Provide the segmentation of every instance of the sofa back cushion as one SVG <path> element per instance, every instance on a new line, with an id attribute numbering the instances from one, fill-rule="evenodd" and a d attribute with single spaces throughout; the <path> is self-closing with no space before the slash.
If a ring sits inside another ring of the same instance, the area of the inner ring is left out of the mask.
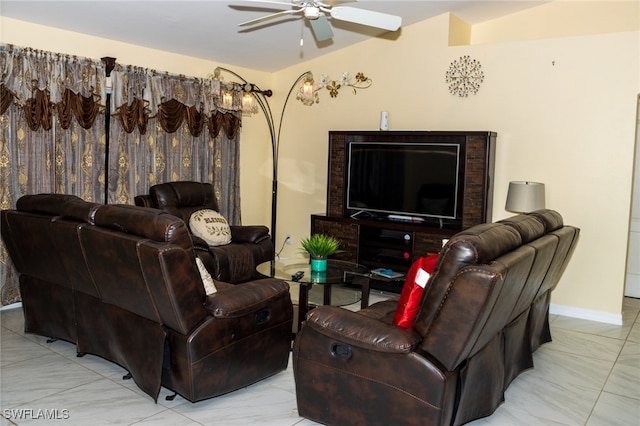
<path id="1" fill-rule="evenodd" d="M 150 293 L 163 324 L 179 333 L 186 335 L 208 315 L 204 305 L 206 295 L 197 266 L 190 253 L 174 245 L 169 245 L 147 240 L 141 243 L 138 248 L 138 254 L 143 272 L 147 282 Z"/>
<path id="2" fill-rule="evenodd" d="M 196 266 L 193 248 L 187 227 L 183 221 L 161 210 L 124 205 L 104 205 L 95 214 L 95 227 L 81 228 L 81 236 L 91 270 L 101 276 L 95 278 L 102 297 L 106 301 L 149 319 L 160 322 L 184 334 L 207 315 L 204 305 L 205 292 Z"/>
<path id="3" fill-rule="evenodd" d="M 116 306 L 150 320 L 159 323 L 160 319 L 146 284 L 138 258 L 137 249 L 139 244 L 144 238 L 111 229 L 96 226 L 79 228 L 80 239 L 86 262 L 91 272 L 99 292 L 101 300 L 105 303 Z"/>
<path id="4" fill-rule="evenodd" d="M 2 236 L 9 254 L 16 269 L 20 275 L 26 275 L 67 287 L 70 287 L 69 280 L 60 257 L 61 253 L 55 250 L 55 243 L 50 231 L 52 215 L 40 213 L 21 212 L 14 210 L 2 211 Z"/>
<path id="5" fill-rule="evenodd" d="M 521 214 L 500 221 L 497 223 L 505 224 L 514 228 L 520 235 L 523 243 L 528 243 L 544 235 L 547 231 L 543 222 L 537 216 Z"/>
<path id="6" fill-rule="evenodd" d="M 52 233 L 52 223 L 56 220 L 66 221 L 74 230 L 79 224 L 90 222 L 99 204 L 89 203 L 73 195 L 57 194 L 36 194 L 22 196 L 16 203 L 16 210 L 9 210 L 3 211 L 2 227 L 2 236 L 15 267 L 20 274 L 25 274 L 43 280 L 71 288 L 72 284 L 65 269 L 63 259 L 66 255 L 65 251 L 59 249 L 65 245 L 57 241 L 58 235 Z"/>
<path id="7" fill-rule="evenodd" d="M 65 218 L 82 222 L 92 223 L 93 216 L 100 204 L 96 203 L 87 202 L 76 196 L 67 194 L 36 194 L 32 195 L 24 195 L 16 202 L 16 209 L 20 211 L 27 212 L 46 214 L 54 216 L 61 216 Z"/>
<path id="8" fill-rule="evenodd" d="M 511 310 L 523 288 L 535 255 L 533 249 L 521 247 L 521 237 L 514 228 L 494 223 L 479 225 L 456 234 L 443 249 L 437 265 L 424 294 L 421 307 L 416 318 L 414 327 L 423 338 L 422 348 L 437 358 L 447 369 L 452 370 L 477 348 L 481 347 L 503 328 L 511 314 Z"/>
<path id="9" fill-rule="evenodd" d="M 444 302 L 456 277 L 463 268 L 487 264 L 502 254 L 506 253 L 521 245 L 521 237 L 515 230 L 495 223 L 478 225 L 456 234 L 441 251 L 436 268 L 431 277 L 428 290 L 424 292 L 422 305 L 415 322 L 415 326 L 422 335 L 430 328 L 431 324 L 438 315 L 440 303 Z"/>
<path id="10" fill-rule="evenodd" d="M 521 236 L 524 243 L 535 251 L 535 259 L 521 295 L 513 309 L 510 320 L 514 320 L 528 308 L 540 292 L 543 282 L 551 269 L 551 264 L 556 257 L 559 247 L 559 238 L 546 233 L 563 226 L 562 219 L 560 215 L 550 210 L 542 210 L 533 214 L 521 214 L 498 222 L 513 227 Z M 547 221 L 543 220 L 546 215 L 552 221 Z"/>
<path id="11" fill-rule="evenodd" d="M 443 250 L 424 296 L 414 327 L 423 337 L 422 348 L 437 358 L 447 369 L 452 370 L 466 359 L 472 356 L 503 329 L 529 310 L 536 299 L 556 285 L 574 248 L 578 233 L 577 228 L 564 226 L 561 217 L 556 211 L 542 210 L 526 215 L 520 215 L 496 223 L 479 225 L 459 233 L 450 240 Z"/>
<path id="12" fill-rule="evenodd" d="M 150 188 L 149 193 L 151 199 L 154 207 L 165 211 L 182 219 L 185 223 L 189 223 L 191 215 L 196 211 L 204 209 L 210 209 L 215 211 L 219 211 L 219 209 L 213 186 L 209 183 L 189 181 L 178 181 L 176 182 L 169 182 L 155 185 Z"/>

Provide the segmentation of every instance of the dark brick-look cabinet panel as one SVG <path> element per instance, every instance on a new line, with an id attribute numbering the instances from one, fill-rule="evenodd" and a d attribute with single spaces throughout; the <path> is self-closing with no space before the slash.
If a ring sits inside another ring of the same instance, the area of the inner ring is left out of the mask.
<path id="1" fill-rule="evenodd" d="M 332 236 L 340 241 L 340 248 L 343 252 L 333 255 L 331 258 L 344 261 L 357 262 L 358 244 L 358 225 L 352 221 L 342 220 L 338 220 L 312 215 L 311 220 L 311 234 L 324 234 Z"/>
<path id="2" fill-rule="evenodd" d="M 426 231 L 427 232 L 414 232 L 414 243 L 413 247 L 412 260 L 415 261 L 420 257 L 432 254 L 439 253 L 442 246 L 442 239 L 448 239 L 455 233 L 450 231 L 446 232 L 438 233 Z"/>
<path id="3" fill-rule="evenodd" d="M 329 160 L 327 202 L 327 216 L 342 217 L 344 213 L 344 191 L 346 167 L 346 143 L 344 134 L 332 134 L 330 139 Z"/>
<path id="4" fill-rule="evenodd" d="M 491 137 L 490 134 L 486 136 L 480 135 L 470 135 L 466 137 L 466 156 L 465 167 L 463 220 L 461 229 L 466 229 L 477 224 L 491 221 L 491 216 L 493 197 L 493 176 L 495 157 L 495 136 Z"/>

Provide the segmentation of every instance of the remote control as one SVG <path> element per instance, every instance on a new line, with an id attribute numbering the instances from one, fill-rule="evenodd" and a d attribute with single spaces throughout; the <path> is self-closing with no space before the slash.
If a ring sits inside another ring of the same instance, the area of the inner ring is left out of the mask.
<path id="1" fill-rule="evenodd" d="M 292 275 L 291 279 L 293 280 L 291 281 L 297 282 L 304 276 L 304 272 L 302 271 L 297 271 L 296 273 Z"/>

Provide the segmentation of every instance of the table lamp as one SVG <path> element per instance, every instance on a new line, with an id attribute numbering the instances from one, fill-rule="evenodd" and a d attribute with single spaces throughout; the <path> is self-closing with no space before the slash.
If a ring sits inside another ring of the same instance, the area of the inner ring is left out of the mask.
<path id="1" fill-rule="evenodd" d="M 545 187 L 543 183 L 524 181 L 511 181 L 509 185 L 505 209 L 509 211 L 520 213 L 526 213 L 545 208 Z"/>

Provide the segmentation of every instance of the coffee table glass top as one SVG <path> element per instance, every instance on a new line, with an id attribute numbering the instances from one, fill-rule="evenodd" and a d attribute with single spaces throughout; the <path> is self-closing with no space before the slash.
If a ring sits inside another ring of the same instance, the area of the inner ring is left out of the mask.
<path id="1" fill-rule="evenodd" d="M 311 272 L 309 259 L 297 259 L 290 259 L 276 260 L 262 263 L 257 266 L 257 272 L 265 276 L 291 281 L 294 274 L 299 271 L 303 271 L 303 275 L 296 284 L 308 286 L 308 303 L 314 305 L 322 305 L 325 292 L 323 288 L 327 285 L 331 285 L 331 306 L 342 306 L 358 302 L 362 296 L 359 288 L 349 286 L 350 282 L 358 277 L 368 276 L 370 271 L 366 266 L 350 262 L 334 260 L 328 260 L 326 272 Z"/>

